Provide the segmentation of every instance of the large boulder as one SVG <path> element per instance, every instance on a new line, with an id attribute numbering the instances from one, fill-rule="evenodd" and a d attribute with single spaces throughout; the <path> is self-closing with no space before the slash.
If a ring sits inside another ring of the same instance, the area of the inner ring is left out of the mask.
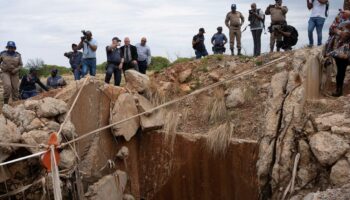
<path id="1" fill-rule="evenodd" d="M 131 94 L 125 93 L 121 94 L 116 102 L 114 107 L 112 111 L 110 123 L 115 123 L 126 119 L 138 114 L 138 110 L 133 96 Z M 124 136 L 124 137 L 128 142 L 136 133 L 140 126 L 140 117 L 136 117 L 123 123 L 116 125 L 112 127 L 112 132 L 113 132 L 115 136 Z"/>
<path id="2" fill-rule="evenodd" d="M 55 117 L 65 113 L 68 111 L 68 107 L 66 103 L 64 101 L 49 97 L 48 97 L 41 100 L 37 111 L 37 115 L 40 117 L 47 117 L 45 118 Z"/>
<path id="3" fill-rule="evenodd" d="M 133 91 L 135 91 L 141 93 L 145 92 L 149 87 L 150 83 L 149 77 L 147 75 L 139 73 L 138 71 L 132 70 L 127 70 L 126 72 L 125 70 L 126 88 L 127 88 Z"/>
<path id="4" fill-rule="evenodd" d="M 109 84 L 105 84 L 100 88 L 103 93 L 104 94 L 112 101 L 110 102 L 114 102 L 118 99 L 119 95 L 126 92 L 124 88 L 122 87 L 114 86 Z"/>
<path id="5" fill-rule="evenodd" d="M 89 200 L 100 200 L 104 199 L 106 200 L 110 199 L 117 200 L 123 200 L 123 195 L 127 182 L 127 175 L 125 172 L 117 170 L 116 173 L 112 174 L 113 175 L 108 175 L 102 178 L 97 182 L 93 185 L 89 186 L 88 191 L 85 195 L 86 199 Z"/>
<path id="6" fill-rule="evenodd" d="M 339 127 L 345 125 L 350 125 L 350 119 L 345 116 L 347 115 L 336 113 L 338 114 L 331 113 L 328 113 L 321 115 L 316 118 L 315 121 L 317 125 L 319 131 L 330 131 L 333 126 L 337 126 Z"/>
<path id="7" fill-rule="evenodd" d="M 36 117 L 36 113 L 35 112 L 30 110 L 26 110 L 24 105 L 22 104 L 14 108 L 8 105 L 4 105 L 3 109 L 3 113 L 6 118 L 11 120 L 12 121 L 18 126 L 20 133 L 23 133 Z"/>
<path id="8" fill-rule="evenodd" d="M 59 167 L 62 169 L 70 169 L 74 166 L 76 159 L 74 152 L 69 148 L 67 148 L 60 152 L 60 160 Z"/>
<path id="9" fill-rule="evenodd" d="M 24 105 L 25 109 L 30 110 L 36 111 L 38 109 L 40 102 L 39 100 L 26 100 L 24 103 Z"/>
<path id="10" fill-rule="evenodd" d="M 23 134 L 22 134 L 21 138 L 23 142 L 24 143 L 30 145 L 37 146 L 41 144 L 47 144 L 51 133 L 50 131 L 38 130 L 32 130 L 34 131 L 27 132 Z M 26 148 L 32 153 L 36 153 L 40 151 L 42 149 L 38 148 Z M 61 141 L 61 137 L 59 136 L 58 140 Z"/>
<path id="11" fill-rule="evenodd" d="M 156 110 L 154 111 L 141 116 L 140 118 L 140 122 L 142 130 L 145 131 L 156 130 L 160 129 L 164 126 L 164 122 L 163 117 L 161 110 Z M 135 99 L 137 100 L 137 106 L 139 113 L 142 113 L 154 108 L 154 107 L 151 102 L 144 97 L 140 95 L 135 95 Z"/>
<path id="12" fill-rule="evenodd" d="M 20 141 L 21 137 L 16 125 L 12 122 L 9 120 L 5 119 L 3 115 L 0 115 L 0 142 L 5 143 L 17 143 Z M 2 162 L 7 159 L 10 155 L 16 148 L 8 147 L 1 147 L 0 150 L 0 162 Z"/>
<path id="13" fill-rule="evenodd" d="M 244 104 L 245 100 L 243 90 L 240 88 L 235 88 L 233 89 L 229 89 L 229 90 L 225 92 L 226 98 L 226 107 L 229 108 L 235 108 L 243 104 Z"/>
<path id="14" fill-rule="evenodd" d="M 336 135 L 332 134 L 328 132 L 320 132 L 310 137 L 310 146 L 312 151 L 320 163 L 324 165 L 331 165 L 335 163 L 341 156 L 345 154 L 345 153 L 349 148 L 349 144 L 348 144 L 340 137 Z"/>
<path id="15" fill-rule="evenodd" d="M 350 165 L 347 160 L 343 159 L 342 159 L 338 161 L 332 168 L 330 176 L 331 183 L 337 186 L 341 186 L 345 184 L 350 183 Z"/>

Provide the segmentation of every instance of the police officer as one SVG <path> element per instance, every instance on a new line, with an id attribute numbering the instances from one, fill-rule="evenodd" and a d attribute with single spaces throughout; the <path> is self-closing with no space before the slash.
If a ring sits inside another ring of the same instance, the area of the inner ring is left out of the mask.
<path id="1" fill-rule="evenodd" d="M 271 25 L 269 28 L 269 32 L 271 33 L 270 40 L 270 52 L 273 52 L 276 41 L 278 42 L 282 40 L 282 35 L 280 34 L 276 31 L 275 30 L 281 29 L 282 26 L 286 24 L 286 13 L 288 12 L 288 8 L 286 6 L 282 6 L 282 0 L 275 0 L 276 4 L 268 6 L 265 12 L 266 15 L 271 15 Z M 277 51 L 280 51 L 280 48 L 277 47 Z"/>
<path id="2" fill-rule="evenodd" d="M 226 50 L 225 45 L 227 42 L 228 41 L 226 36 L 223 32 L 222 34 L 223 29 L 222 27 L 218 27 L 217 30 L 218 32 L 214 34 L 211 40 L 211 42 L 213 45 L 213 50 L 214 54 L 223 54 Z"/>
<path id="3" fill-rule="evenodd" d="M 230 45 L 231 55 L 234 55 L 234 41 L 236 38 L 237 43 L 238 55 L 241 55 L 241 27 L 244 23 L 245 18 L 244 17 L 241 13 L 236 10 L 237 9 L 236 4 L 232 4 L 231 7 L 231 12 L 230 12 L 226 15 L 225 24 L 229 29 L 230 35 Z"/>
<path id="4" fill-rule="evenodd" d="M 19 72 L 23 65 L 20 53 L 16 52 L 16 46 L 15 42 L 11 41 L 8 41 L 6 48 L 7 50 L 4 51 L 0 53 L 0 67 L 2 71 L 2 76 L 1 76 L 3 84 L 4 84 L 4 92 L 3 96 L 4 100 L 4 104 L 8 104 L 11 95 L 12 93 L 12 97 L 13 101 L 15 101 L 19 99 Z"/>

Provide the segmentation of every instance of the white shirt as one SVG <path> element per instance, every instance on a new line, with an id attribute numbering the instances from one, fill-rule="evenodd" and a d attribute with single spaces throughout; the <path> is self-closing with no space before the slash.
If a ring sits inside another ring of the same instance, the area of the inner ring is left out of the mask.
<path id="1" fill-rule="evenodd" d="M 309 17 L 319 17 L 326 18 L 325 14 L 326 10 L 326 4 L 321 4 L 318 0 L 314 0 L 313 5 L 313 7 L 311 11 L 311 16 Z M 310 3 L 312 3 L 312 0 L 309 0 Z"/>

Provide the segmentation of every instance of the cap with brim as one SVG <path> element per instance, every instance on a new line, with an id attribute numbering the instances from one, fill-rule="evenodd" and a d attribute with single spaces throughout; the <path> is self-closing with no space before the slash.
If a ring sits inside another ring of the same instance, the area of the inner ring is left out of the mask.
<path id="1" fill-rule="evenodd" d="M 118 40 L 116 41 L 121 42 L 121 40 L 117 37 L 115 37 L 111 40 Z"/>
<path id="2" fill-rule="evenodd" d="M 200 28 L 199 31 L 200 32 L 201 32 L 205 33 L 205 29 L 204 28 Z"/>

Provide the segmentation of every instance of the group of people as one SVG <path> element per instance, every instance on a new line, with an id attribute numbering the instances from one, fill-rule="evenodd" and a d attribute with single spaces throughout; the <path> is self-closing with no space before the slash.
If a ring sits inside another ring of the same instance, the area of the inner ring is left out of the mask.
<path id="1" fill-rule="evenodd" d="M 247 27 L 242 30 L 242 27 L 245 21 L 245 17 L 241 12 L 237 11 L 237 4 L 231 4 L 231 11 L 226 15 L 225 22 L 226 27 L 229 29 L 230 47 L 231 55 L 235 55 L 234 47 L 236 41 L 237 55 L 242 55 L 241 51 L 242 47 L 241 40 L 242 34 L 249 25 L 252 34 L 254 47 L 254 56 L 259 56 L 261 53 L 261 37 L 264 30 L 265 32 L 265 15 L 271 15 L 271 23 L 267 30 L 270 32 L 270 52 L 273 52 L 276 45 L 277 51 L 283 50 L 287 51 L 291 50 L 293 46 L 297 44 L 298 40 L 298 31 L 292 26 L 287 23 L 287 19 L 288 7 L 281 5 L 283 4 L 282 0 L 275 0 L 275 4 L 269 5 L 264 12 L 263 10 L 258 8 L 256 3 L 252 3 L 248 18 L 249 24 Z M 317 31 L 317 45 L 322 45 L 322 31 L 325 20 L 328 15 L 329 4 L 328 0 L 306 0 L 307 9 L 311 10 L 311 15 L 309 19 L 308 29 L 309 43 L 309 47 L 314 46 L 313 34 L 315 27 Z M 226 50 L 225 46 L 228 41 L 227 36 L 221 31 L 223 31 L 222 27 L 218 27 L 217 31 L 211 39 L 213 54 L 223 54 Z M 192 43 L 197 59 L 208 55 L 204 42 L 204 36 L 205 32 L 204 28 L 200 28 L 198 33 L 193 38 Z"/>
<path id="2" fill-rule="evenodd" d="M 45 86 L 37 76 L 37 69 L 31 68 L 28 74 L 23 76 L 19 85 L 19 72 L 23 65 L 20 53 L 16 52 L 16 45 L 14 41 L 9 41 L 6 46 L 6 50 L 0 53 L 0 68 L 2 73 L 1 77 L 4 85 L 4 103 L 7 104 L 11 96 L 15 102 L 18 98 L 26 99 L 37 95 L 36 84 L 47 91 L 51 88 L 55 88 L 63 86 L 66 84 L 63 78 L 58 75 L 58 70 L 53 68 Z M 282 0 L 275 0 L 276 3 L 268 6 L 264 12 L 260 9 L 258 9 L 255 3 L 251 4 L 251 8 L 248 19 L 254 42 L 254 56 L 261 55 L 261 37 L 262 33 L 265 28 L 265 15 L 271 15 L 271 24 L 268 28 L 270 35 L 270 51 L 273 53 L 275 46 L 279 52 L 281 48 L 286 51 L 291 50 L 298 40 L 298 32 L 294 27 L 287 24 L 286 15 L 288 11 L 287 7 L 282 5 Z M 105 47 L 107 59 L 105 81 L 108 84 L 114 74 L 114 84 L 119 87 L 123 73 L 127 70 L 133 69 L 145 74 L 148 66 L 151 62 L 151 53 L 150 48 L 146 45 L 147 40 L 144 36 L 137 45 L 131 45 L 128 37 L 124 38 L 124 45 L 121 47 L 121 40 L 117 37 L 113 37 L 110 45 Z M 337 67 L 336 90 L 332 95 L 338 97 L 343 95 L 343 87 L 346 69 L 350 62 L 350 11 L 346 10 L 340 12 L 331 26 L 329 32 L 329 38 L 325 45 L 324 58 L 334 58 Z M 72 44 L 72 51 L 64 54 L 69 60 L 75 80 L 78 80 L 89 73 L 92 77 L 96 75 L 96 52 L 98 47 L 98 43 L 92 36 L 91 31 L 82 31 L 84 35 L 79 44 Z M 322 31 L 325 20 L 328 15 L 329 4 L 328 0 L 306 0 L 307 8 L 312 11 L 308 24 L 309 47 L 314 46 L 313 34 L 315 27 L 317 34 L 317 46 L 322 45 Z M 228 28 L 230 33 L 230 45 L 231 55 L 234 55 L 234 45 L 236 41 L 237 54 L 241 56 L 241 42 L 242 26 L 245 20 L 243 14 L 237 10 L 237 6 L 232 4 L 230 12 L 226 15 L 225 24 Z M 218 27 L 216 32 L 211 39 L 213 54 L 223 54 L 226 50 L 225 45 L 229 42 L 223 31 L 223 27 Z M 208 55 L 204 42 L 205 28 L 200 28 L 198 33 L 193 38 L 192 45 L 195 50 L 196 58 L 200 58 Z"/>
<path id="3" fill-rule="evenodd" d="M 114 76 L 114 83 L 117 87 L 120 85 L 123 72 L 131 69 L 139 71 L 141 73 L 146 74 L 146 71 L 151 62 L 151 52 L 150 47 L 146 45 L 147 41 L 146 37 L 141 38 L 141 42 L 135 45 L 131 45 L 129 37 L 124 38 L 124 44 L 125 45 L 121 46 L 121 40 L 117 37 L 113 37 L 110 45 L 105 48 L 106 52 L 107 59 L 107 63 L 105 67 L 106 71 L 105 80 L 106 83 L 110 83 L 113 74 Z M 82 31 L 84 36 L 80 38 L 81 40 L 79 44 L 72 44 L 72 51 L 64 54 L 69 60 L 75 80 L 78 80 L 83 77 L 89 73 L 92 77 L 96 75 L 96 52 L 98 47 L 98 43 L 92 36 L 91 31 Z M 78 51 L 82 49 L 82 52 Z"/>

